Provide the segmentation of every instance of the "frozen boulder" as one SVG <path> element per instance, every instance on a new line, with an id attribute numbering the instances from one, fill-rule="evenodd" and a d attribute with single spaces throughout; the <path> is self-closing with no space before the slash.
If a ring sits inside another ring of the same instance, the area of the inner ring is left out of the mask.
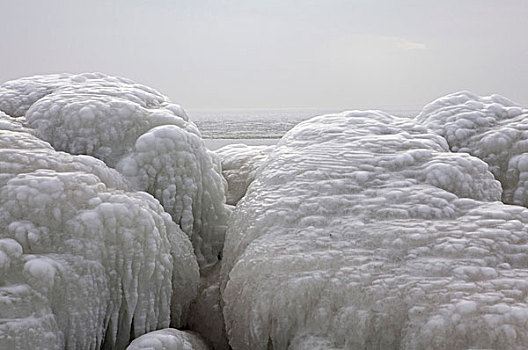
<path id="1" fill-rule="evenodd" d="M 127 348 L 127 350 L 175 350 L 209 350 L 210 348 L 202 338 L 197 334 L 193 332 L 179 330 L 170 328 L 160 330 L 151 332 L 133 340 Z"/>
<path id="2" fill-rule="evenodd" d="M 418 121 L 440 135 L 446 138 L 452 151 L 469 153 L 485 161 L 489 166 L 490 170 L 503 185 L 503 202 L 510 204 L 528 206 L 528 110 L 501 96 L 497 95 L 481 97 L 468 92 L 459 92 L 442 97 L 428 104 L 417 117 Z"/>
<path id="3" fill-rule="evenodd" d="M 127 348 L 127 350 L 204 350 L 208 350 L 210 349 L 202 338 L 198 334 L 191 332 L 168 328 L 164 329 L 148 333 L 134 340 Z"/>
<path id="4" fill-rule="evenodd" d="M 215 155 L 207 150 L 196 126 L 190 121 L 181 107 L 170 102 L 168 98 L 153 89 L 123 78 L 113 77 L 98 73 L 86 73 L 77 75 L 68 74 L 37 76 L 10 81 L 0 85 L 0 110 L 15 118 L 24 118 L 24 124 L 34 135 L 50 143 L 54 149 L 76 155 L 90 155 L 103 161 L 123 174 L 136 190 L 146 191 L 158 199 L 173 219 L 191 239 L 199 264 L 205 266 L 216 262 L 222 249 L 226 221 L 230 213 L 225 204 L 225 182 L 216 164 Z"/>
<path id="5" fill-rule="evenodd" d="M 23 127 L 0 112 L 0 147 L 0 186 L 3 186 L 8 180 L 17 175 L 23 173 L 29 173 L 39 170 L 46 169 L 64 172 L 81 172 L 95 174 L 105 185 L 115 189 L 125 190 L 129 191 L 131 187 L 128 181 L 115 170 L 108 167 L 101 161 L 95 158 L 88 156 L 76 156 L 63 152 L 56 152 L 49 143 L 38 138 L 30 134 L 27 129 Z"/>
<path id="6" fill-rule="evenodd" d="M 101 161 L 88 156 L 76 156 L 56 151 L 47 143 L 15 127 L 0 131 L 0 349 L 95 349 L 102 346 L 119 349 L 128 345 L 131 336 L 136 336 L 170 325 L 181 326 L 185 323 L 190 303 L 196 295 L 199 275 L 197 262 L 187 235 L 174 223 L 156 199 L 144 192 L 131 192 L 128 181 Z M 4 114 L 2 126 L 8 125 Z"/>
<path id="7" fill-rule="evenodd" d="M 131 80 L 125 78 L 109 76 L 101 73 L 70 74 L 64 73 L 60 74 L 40 75 L 22 78 L 6 82 L 0 85 L 0 110 L 15 118 L 24 116 L 31 107 L 42 98 L 60 91 L 75 95 L 81 93 L 88 95 L 114 96 L 119 99 L 127 100 L 146 108 L 164 105 L 170 103 L 166 97 L 150 87 L 136 83 Z M 173 105 L 174 110 L 179 110 L 178 115 L 183 113 L 178 105 Z"/>
<path id="8" fill-rule="evenodd" d="M 227 335 L 232 349 L 458 349 L 481 348 L 512 349 L 528 348 L 528 335 L 525 330 L 528 319 L 528 237 L 526 233 L 528 210 L 522 207 L 505 205 L 499 201 L 503 192 L 484 162 L 465 153 L 450 153 L 446 140 L 413 120 L 395 117 L 379 112 L 347 112 L 341 114 L 321 116 L 302 123 L 286 134 L 261 167 L 244 198 L 239 202 L 231 218 L 225 244 L 221 286 Z"/>
<path id="9" fill-rule="evenodd" d="M 260 166 L 274 147 L 275 146 L 250 146 L 243 144 L 231 144 L 214 151 L 222 162 L 222 173 L 227 181 L 228 185 L 226 196 L 226 203 L 232 205 L 236 205 L 241 198 L 245 195 L 248 187 L 254 179 L 257 171 Z"/>

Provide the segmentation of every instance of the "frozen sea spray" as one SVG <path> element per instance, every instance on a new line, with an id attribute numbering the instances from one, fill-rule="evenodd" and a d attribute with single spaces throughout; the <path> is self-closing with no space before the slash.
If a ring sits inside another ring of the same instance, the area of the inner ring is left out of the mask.
<path id="1" fill-rule="evenodd" d="M 98 348 L 102 345 L 112 348 L 125 348 L 132 333 L 136 336 L 172 324 L 180 327 L 185 321 L 190 303 L 196 294 L 199 274 L 196 260 L 189 238 L 173 221 L 156 199 L 144 192 L 133 192 L 127 180 L 119 173 L 93 157 L 54 151 L 50 144 L 32 135 L 13 118 L 0 113 L 0 197 L 0 316 L 0 348 L 13 349 Z"/>
<path id="2" fill-rule="evenodd" d="M 87 73 L 78 75 L 62 74 L 28 77 L 0 84 L 0 110 L 14 118 L 23 117 L 28 128 L 38 137 L 48 142 L 57 150 L 75 154 L 94 156 L 119 171 L 131 182 L 135 189 L 149 192 L 160 201 L 167 212 L 171 214 L 174 220 L 191 239 L 200 265 L 204 266 L 216 262 L 221 251 L 224 238 L 225 226 L 229 212 L 225 206 L 225 181 L 216 165 L 215 155 L 207 150 L 196 126 L 189 120 L 183 109 L 155 90 L 127 79 L 109 76 L 99 73 Z"/>
<path id="3" fill-rule="evenodd" d="M 186 350 L 206 350 L 210 349 L 201 337 L 194 333 L 186 331 L 180 331 L 176 329 L 167 328 L 164 329 L 148 333 L 134 340 L 127 348 L 127 350 L 173 350 L 177 349 Z"/>
<path id="4" fill-rule="evenodd" d="M 501 183 L 504 189 L 502 199 L 504 203 L 528 206 L 528 110 L 501 96 L 497 95 L 482 97 L 469 92 L 458 92 L 440 98 L 425 106 L 417 117 L 418 121 L 440 135 L 446 138 L 451 149 L 456 152 L 465 152 L 473 155 L 485 161 L 489 166 L 490 170 Z"/>
<path id="5" fill-rule="evenodd" d="M 465 153 L 450 153 L 447 141 L 413 120 L 395 117 L 379 112 L 348 112 L 343 114 L 321 116 L 302 123 L 286 134 L 261 167 L 244 198 L 239 202 L 231 219 L 225 244 L 221 286 L 227 333 L 232 349 L 304 349 L 308 348 L 425 349 L 493 348 L 516 349 L 528 347 L 528 339 L 525 328 L 528 305 L 525 300 L 528 293 L 527 237 L 528 209 L 499 203 L 503 191 L 484 162 Z"/>

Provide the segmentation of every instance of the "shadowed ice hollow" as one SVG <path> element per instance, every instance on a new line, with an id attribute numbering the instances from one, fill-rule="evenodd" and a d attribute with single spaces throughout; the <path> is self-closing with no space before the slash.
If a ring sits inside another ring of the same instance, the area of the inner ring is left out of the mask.
<path id="1" fill-rule="evenodd" d="M 236 205 L 241 198 L 245 195 L 248 187 L 254 179 L 257 171 L 266 158 L 269 153 L 273 150 L 274 146 L 248 146 L 244 144 L 232 144 L 223 147 L 215 151 L 222 163 L 222 172 L 228 183 L 228 190 L 226 194 L 226 203 L 232 205 Z"/>

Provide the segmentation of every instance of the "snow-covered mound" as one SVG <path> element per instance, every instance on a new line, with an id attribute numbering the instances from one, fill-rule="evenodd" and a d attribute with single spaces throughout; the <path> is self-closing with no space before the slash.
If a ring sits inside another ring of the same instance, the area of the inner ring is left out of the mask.
<path id="1" fill-rule="evenodd" d="M 499 95 L 481 97 L 468 92 L 459 92 L 439 98 L 427 105 L 417 117 L 419 122 L 446 138 L 452 151 L 469 153 L 485 161 L 489 166 L 490 170 L 502 184 L 504 190 L 502 199 L 504 203 L 528 206 L 528 110 L 522 108 L 518 105 Z"/>
<path id="2" fill-rule="evenodd" d="M 228 189 L 226 195 L 226 203 L 232 205 L 236 205 L 240 199 L 244 196 L 250 183 L 254 180 L 257 170 L 267 157 L 268 154 L 273 150 L 274 146 L 250 146 L 243 144 L 231 144 L 214 151 L 222 162 L 222 172 L 228 183 Z"/>
<path id="3" fill-rule="evenodd" d="M 475 348 L 520 349 L 528 348 L 528 303 L 528 261 L 527 208 L 500 204 L 501 187 L 481 160 L 464 153 L 450 153 L 446 141 L 413 120 L 394 117 L 380 112 L 349 112 L 318 117 L 302 123 L 286 134 L 262 166 L 244 198 L 238 203 L 230 222 L 225 244 L 221 288 L 227 333 L 232 349 L 462 349 Z"/>
<path id="4" fill-rule="evenodd" d="M 205 342 L 197 334 L 190 332 L 168 328 L 148 333 L 134 340 L 127 348 L 127 350 L 204 350 L 208 350 L 209 348 Z"/>
<path id="5" fill-rule="evenodd" d="M 11 81 L 0 85 L 0 109 L 14 118 L 23 117 L 25 124 L 35 135 L 51 144 L 55 150 L 76 154 L 90 155 L 100 159 L 123 174 L 133 184 L 134 189 L 148 192 L 158 199 L 173 219 L 192 240 L 199 263 L 203 266 L 216 262 L 222 248 L 226 221 L 229 213 L 225 206 L 225 183 L 216 164 L 218 160 L 206 148 L 195 125 L 190 121 L 181 107 L 170 102 L 165 96 L 154 90 L 126 79 L 113 77 L 98 73 L 75 75 L 67 74 L 38 76 Z"/>
<path id="6" fill-rule="evenodd" d="M 56 151 L 47 143 L 30 134 L 17 121 L 0 112 L 0 261 L 0 349 L 61 349 L 66 348 L 95 349 L 103 345 L 113 348 L 124 348 L 132 335 L 138 336 L 153 330 L 173 325 L 180 326 L 185 322 L 189 306 L 196 294 L 199 275 L 197 263 L 190 240 L 171 219 L 156 199 L 144 192 L 130 192 L 128 182 L 116 171 L 107 167 L 102 161 L 88 156 L 76 156 Z"/>

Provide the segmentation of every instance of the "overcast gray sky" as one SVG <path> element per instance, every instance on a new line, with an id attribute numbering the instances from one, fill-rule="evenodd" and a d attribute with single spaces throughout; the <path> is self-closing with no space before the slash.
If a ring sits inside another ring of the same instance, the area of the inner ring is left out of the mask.
<path id="1" fill-rule="evenodd" d="M 48 73 L 98 71 L 127 77 L 156 88 L 187 108 L 261 108 L 276 107 L 405 109 L 418 107 L 444 94 L 465 89 L 481 94 L 499 93 L 528 107 L 528 0 L 418 0 L 414 1 L 334 0 L 275 1 L 125 0 L 56 1 L 46 0 L 0 0 L 0 82 L 24 76 Z"/>

